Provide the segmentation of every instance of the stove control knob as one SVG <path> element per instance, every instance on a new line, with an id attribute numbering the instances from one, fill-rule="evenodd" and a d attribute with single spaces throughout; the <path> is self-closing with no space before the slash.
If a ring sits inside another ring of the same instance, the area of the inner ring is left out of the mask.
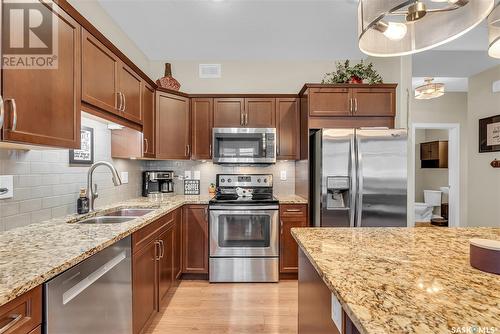
<path id="1" fill-rule="evenodd" d="M 223 179 L 222 177 L 220 180 L 221 183 L 224 183 L 225 181 L 224 177 Z"/>
<path id="2" fill-rule="evenodd" d="M 261 181 L 260 177 L 259 179 L 258 177 L 257 182 L 260 183 Z"/>
<path id="3" fill-rule="evenodd" d="M 229 178 L 228 181 L 228 183 L 231 183 L 232 181 L 233 180 Z"/>
<path id="4" fill-rule="evenodd" d="M 267 178 L 264 178 L 264 183 L 267 183 Z"/>

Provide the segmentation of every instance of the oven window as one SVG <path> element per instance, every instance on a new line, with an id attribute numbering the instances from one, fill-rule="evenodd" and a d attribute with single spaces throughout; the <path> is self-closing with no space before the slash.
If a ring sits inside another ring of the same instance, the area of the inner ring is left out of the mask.
<path id="1" fill-rule="evenodd" d="M 239 134 L 217 134 L 215 152 L 218 157 L 227 158 L 258 158 L 265 157 L 265 154 L 263 144 L 263 138 L 262 134 L 243 135 Z"/>
<path id="2" fill-rule="evenodd" d="M 219 215 L 218 232 L 218 239 L 219 247 L 233 248 L 238 247 L 246 247 L 255 248 L 270 247 L 270 235 L 271 217 L 268 215 L 228 215 Z"/>

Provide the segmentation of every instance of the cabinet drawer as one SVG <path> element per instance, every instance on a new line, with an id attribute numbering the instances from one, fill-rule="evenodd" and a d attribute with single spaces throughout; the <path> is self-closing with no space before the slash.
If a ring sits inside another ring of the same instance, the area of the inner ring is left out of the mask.
<path id="1" fill-rule="evenodd" d="M 4 334 L 27 334 L 29 333 L 42 323 L 42 289 L 40 285 L 10 302 L 0 307 L 0 332 Z M 32 333 L 37 333 L 36 330 Z"/>
<path id="2" fill-rule="evenodd" d="M 280 205 L 280 217 L 306 217 L 307 215 L 307 205 L 301 204 L 287 204 L 285 205 Z"/>
<path id="3" fill-rule="evenodd" d="M 28 333 L 31 334 L 42 334 L 41 325 L 39 326 L 31 331 L 31 332 Z"/>
<path id="4" fill-rule="evenodd" d="M 132 250 L 134 254 L 136 252 L 142 248 L 147 245 L 157 237 L 159 232 L 164 228 L 165 224 L 173 220 L 173 211 L 164 216 L 159 218 L 155 221 L 137 231 L 132 234 Z"/>

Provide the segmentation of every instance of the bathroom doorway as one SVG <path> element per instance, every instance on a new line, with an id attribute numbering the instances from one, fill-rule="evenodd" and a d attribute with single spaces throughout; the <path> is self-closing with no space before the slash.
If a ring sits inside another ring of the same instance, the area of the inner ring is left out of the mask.
<path id="1" fill-rule="evenodd" d="M 409 199 L 413 198 L 409 226 L 424 226 L 430 223 L 431 219 L 436 222 L 440 221 L 439 216 L 450 227 L 460 227 L 459 217 L 460 199 L 460 125 L 456 123 L 415 123 L 412 125 L 411 154 L 413 167 L 414 193 Z"/>

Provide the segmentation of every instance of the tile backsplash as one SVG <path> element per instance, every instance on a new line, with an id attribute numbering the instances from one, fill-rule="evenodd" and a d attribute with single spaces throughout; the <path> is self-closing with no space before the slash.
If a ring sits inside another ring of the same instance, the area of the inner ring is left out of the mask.
<path id="1" fill-rule="evenodd" d="M 18 150 L 0 149 L 0 175 L 14 175 L 14 198 L 0 200 L 0 231 L 6 230 L 57 217 L 76 212 L 76 202 L 78 197 L 79 189 L 86 186 L 88 166 L 70 166 L 68 150 L 61 149 L 53 150 Z M 114 202 L 139 196 L 141 191 L 141 175 L 143 163 L 139 161 L 115 159 L 111 159 L 111 134 L 106 124 L 92 119 L 82 118 L 82 124 L 94 128 L 94 140 L 95 144 L 94 161 L 105 160 L 113 163 L 119 172 L 129 172 L 129 183 L 116 188 L 112 183 L 110 170 L 100 167 L 95 170 L 94 179 L 98 186 L 99 198 L 95 201 L 96 207 Z"/>

